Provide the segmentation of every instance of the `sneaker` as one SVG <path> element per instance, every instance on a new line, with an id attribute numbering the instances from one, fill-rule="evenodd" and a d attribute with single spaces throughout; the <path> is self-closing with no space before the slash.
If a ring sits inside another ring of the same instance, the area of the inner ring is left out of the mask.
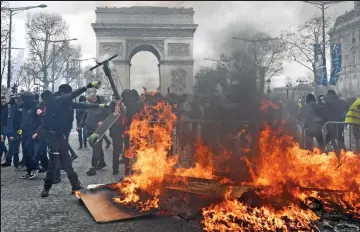
<path id="1" fill-rule="evenodd" d="M 45 189 L 45 187 L 41 192 L 41 197 L 48 197 L 49 193 L 49 189 Z"/>
<path id="2" fill-rule="evenodd" d="M 111 143 L 107 143 L 109 144 L 106 144 L 105 149 L 108 149 L 110 147 Z"/>
<path id="3" fill-rule="evenodd" d="M 53 182 L 52 184 L 57 184 L 61 182 L 61 178 L 56 178 Z"/>
<path id="4" fill-rule="evenodd" d="M 92 176 L 96 175 L 96 169 L 93 167 L 92 167 L 85 173 L 89 176 Z"/>
<path id="5" fill-rule="evenodd" d="M 11 163 L 4 162 L 6 163 L 1 164 L 1 167 L 7 167 L 11 166 Z"/>
<path id="6" fill-rule="evenodd" d="M 29 175 L 31 174 L 27 173 L 24 175 L 20 176 L 20 179 L 27 179 L 31 176 Z"/>
<path id="7" fill-rule="evenodd" d="M 108 165 L 104 162 L 100 162 L 102 163 L 99 163 L 97 167 L 94 168 L 97 170 L 101 170 L 101 169 L 106 167 Z"/>
<path id="8" fill-rule="evenodd" d="M 79 157 L 76 155 L 73 156 L 71 156 L 71 161 L 73 161 Z"/>
<path id="9" fill-rule="evenodd" d="M 113 175 L 115 175 L 119 174 L 119 170 L 118 169 L 114 169 L 113 171 Z"/>
<path id="10" fill-rule="evenodd" d="M 76 150 L 80 150 L 84 148 L 81 146 Z"/>
<path id="11" fill-rule="evenodd" d="M 16 171 L 20 171 L 20 170 L 19 166 L 15 166 L 14 169 Z"/>
<path id="12" fill-rule="evenodd" d="M 67 174 L 64 170 L 60 170 L 60 175 L 66 175 Z"/>
<path id="13" fill-rule="evenodd" d="M 75 194 L 76 191 L 80 191 L 80 190 L 85 188 L 83 187 L 80 181 L 77 181 L 75 185 L 75 186 L 72 187 L 72 192 L 70 193 Z"/>
<path id="14" fill-rule="evenodd" d="M 39 171 L 40 170 L 36 169 L 32 171 L 31 172 L 29 178 L 30 179 L 34 179 L 37 175 L 39 172 Z"/>

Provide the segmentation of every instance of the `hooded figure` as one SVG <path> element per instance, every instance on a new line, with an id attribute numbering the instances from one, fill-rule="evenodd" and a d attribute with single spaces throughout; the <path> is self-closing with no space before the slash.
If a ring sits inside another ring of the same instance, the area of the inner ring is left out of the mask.
<path id="1" fill-rule="evenodd" d="M 13 131 L 16 125 L 14 125 L 15 117 L 9 117 L 9 127 L 10 137 L 9 135 L 11 141 L 15 139 L 15 136 L 20 138 L 23 152 L 23 158 L 27 169 L 27 173 L 19 178 L 24 179 L 33 179 L 39 173 L 38 166 L 34 159 L 34 141 L 32 137 L 36 132 L 36 130 L 40 122 L 36 114 L 36 110 L 35 99 L 34 94 L 30 92 L 23 92 L 20 96 L 20 102 L 22 102 L 21 108 L 16 109 L 21 113 L 20 125 L 17 131 Z M 12 112 L 14 116 L 16 115 L 16 112 Z"/>

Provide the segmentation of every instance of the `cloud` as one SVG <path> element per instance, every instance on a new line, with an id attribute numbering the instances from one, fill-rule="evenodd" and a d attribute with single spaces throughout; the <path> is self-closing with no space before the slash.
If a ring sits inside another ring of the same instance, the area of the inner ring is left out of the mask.
<path id="1" fill-rule="evenodd" d="M 313 15 L 322 13 L 316 7 L 302 2 L 280 1 L 259 2 L 233 1 L 215 1 L 213 2 L 203 1 L 90 1 L 82 2 L 78 1 L 35 1 L 31 2 L 21 1 L 10 1 L 11 7 L 15 7 L 45 4 L 49 7 L 42 9 L 34 9 L 30 12 L 42 11 L 43 12 L 57 12 L 63 16 L 70 26 L 70 36 L 78 38 L 78 41 L 73 41 L 74 44 L 82 46 L 83 58 L 90 58 L 95 56 L 95 44 L 96 40 L 95 35 L 91 27 L 91 23 L 95 22 L 95 11 L 96 7 L 119 7 L 142 6 L 185 7 L 193 7 L 195 12 L 194 20 L 199 26 L 195 33 L 194 42 L 195 71 L 202 65 L 210 65 L 214 63 L 202 60 L 205 58 L 218 58 L 223 50 L 230 51 L 232 46 L 238 46 L 235 41 L 231 41 L 231 37 L 242 31 L 253 28 L 257 28 L 273 36 L 278 35 L 281 30 L 290 27 L 295 27 Z M 16 15 L 13 20 L 16 29 L 14 37 L 14 47 L 26 47 L 24 26 L 27 13 L 23 12 Z M 353 8 L 353 2 L 342 2 L 326 10 L 326 14 L 335 15 L 339 15 Z M 295 64 L 290 64 L 286 63 L 284 72 L 282 76 L 300 76 L 307 72 L 303 68 Z M 157 68 L 149 67 L 145 57 L 140 53 L 138 58 L 132 64 L 139 63 L 147 70 L 156 70 Z"/>

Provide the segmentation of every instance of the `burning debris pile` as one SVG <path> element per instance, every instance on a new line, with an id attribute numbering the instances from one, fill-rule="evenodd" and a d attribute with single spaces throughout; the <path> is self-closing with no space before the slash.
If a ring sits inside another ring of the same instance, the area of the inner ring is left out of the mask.
<path id="1" fill-rule="evenodd" d="M 172 113 L 170 105 L 162 102 L 157 105 L 145 110 L 135 117 L 129 131 L 131 147 L 127 152 L 126 156 L 132 159 L 133 163 L 132 167 L 133 173 L 123 181 L 111 186 L 120 194 L 112 200 L 121 204 L 134 205 L 144 211 L 156 208 L 162 208 L 169 199 L 171 190 L 179 190 L 184 198 L 181 203 L 190 205 L 187 198 L 188 194 L 198 194 L 205 203 L 197 205 L 201 208 L 203 218 L 202 223 L 205 231 L 321 231 L 327 227 L 336 228 L 331 226 L 332 215 L 339 215 L 338 221 L 349 221 L 354 223 L 347 226 L 351 229 L 359 230 L 360 210 L 360 157 L 350 152 L 342 152 L 339 159 L 334 153 L 322 154 L 318 150 L 310 151 L 301 149 L 289 136 L 284 135 L 283 130 L 273 130 L 269 125 L 264 125 L 258 139 L 258 154 L 249 156 L 243 156 L 237 160 L 240 165 L 245 165 L 250 180 L 241 182 L 216 175 L 213 151 L 199 140 L 195 145 L 195 161 L 193 167 L 188 169 L 177 166 L 180 156 L 169 154 L 172 144 L 172 134 L 177 117 Z M 197 179 L 202 179 L 205 184 L 195 183 Z M 231 156 L 230 152 L 226 150 L 226 156 Z"/>

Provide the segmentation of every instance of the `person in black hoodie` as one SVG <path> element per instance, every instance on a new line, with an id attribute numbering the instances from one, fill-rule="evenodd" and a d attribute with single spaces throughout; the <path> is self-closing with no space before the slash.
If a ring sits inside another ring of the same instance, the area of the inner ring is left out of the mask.
<path id="1" fill-rule="evenodd" d="M 13 131 L 17 131 L 20 129 L 21 119 L 21 113 L 18 109 L 18 107 L 15 96 L 11 96 L 9 103 L 9 107 L 8 128 L 12 130 L 10 132 L 8 129 L 8 134 L 13 134 L 13 138 L 11 141 L 9 138 L 9 151 L 5 163 L 0 166 L 5 167 L 11 166 L 12 158 L 13 160 L 13 164 L 16 170 L 20 169 L 19 168 L 19 149 L 21 140 L 18 134 L 13 132 Z"/>
<path id="2" fill-rule="evenodd" d="M 86 110 L 87 109 L 76 109 L 76 116 L 77 130 L 78 134 L 79 146 L 78 150 L 83 148 L 83 146 L 86 150 L 87 146 L 87 136 L 86 127 L 79 127 L 79 124 Z M 82 96 L 79 97 L 79 102 L 81 103 L 85 103 L 86 101 L 86 97 L 82 95 Z"/>
<path id="3" fill-rule="evenodd" d="M 344 122 L 346 114 L 348 110 L 348 106 L 345 101 L 339 98 L 334 90 L 328 90 L 326 97 L 325 110 L 328 116 L 328 121 Z M 342 125 L 329 125 L 328 130 L 328 132 L 326 140 L 326 144 L 330 141 L 336 139 L 337 139 L 339 146 L 340 149 L 345 148 L 344 143 L 344 135 L 343 137 L 344 126 Z"/>
<path id="4" fill-rule="evenodd" d="M 64 109 L 63 107 L 66 106 L 70 108 L 73 99 L 85 92 L 89 88 L 99 88 L 99 82 L 93 82 L 84 87 L 83 87 L 72 92 L 61 96 L 54 96 L 54 94 L 49 91 L 44 91 L 41 95 L 46 107 L 44 111 L 38 109 L 36 113 L 44 118 L 42 123 L 43 127 L 44 138 L 49 149 L 49 159 L 50 161 L 44 182 L 44 187 L 41 193 L 41 197 L 48 197 L 53 181 L 56 177 L 56 169 L 58 161 L 60 161 L 61 166 L 66 172 L 72 187 L 72 194 L 84 187 L 82 187 L 77 175 L 72 166 L 71 158 L 68 154 L 68 143 L 66 139 L 66 135 L 68 130 L 66 126 L 67 122 L 67 115 L 63 113 Z M 70 104 L 70 106 L 66 104 Z"/>
<path id="5" fill-rule="evenodd" d="M 15 136 L 21 136 L 21 141 L 23 157 L 27 169 L 27 173 L 19 178 L 24 179 L 31 179 L 35 178 L 39 171 L 36 163 L 34 159 L 34 141 L 32 136 L 36 131 L 37 127 L 40 123 L 36 114 L 36 108 L 34 94 L 29 92 L 25 92 L 20 95 L 20 102 L 19 106 L 17 110 L 21 112 L 21 120 L 19 129 L 16 132 L 14 129 L 14 121 L 13 123 L 14 118 L 11 117 L 9 120 L 9 135 L 10 141 L 13 141 Z"/>
<path id="6" fill-rule="evenodd" d="M 5 157 L 7 157 L 8 151 L 5 144 L 5 140 L 7 136 L 7 130 L 8 124 L 7 126 L 8 116 L 8 109 L 9 107 L 7 101 L 6 103 L 6 98 L 5 96 L 1 96 L 1 133 L 2 137 L 1 144 L 1 157 L 2 157 L 4 153 Z"/>

